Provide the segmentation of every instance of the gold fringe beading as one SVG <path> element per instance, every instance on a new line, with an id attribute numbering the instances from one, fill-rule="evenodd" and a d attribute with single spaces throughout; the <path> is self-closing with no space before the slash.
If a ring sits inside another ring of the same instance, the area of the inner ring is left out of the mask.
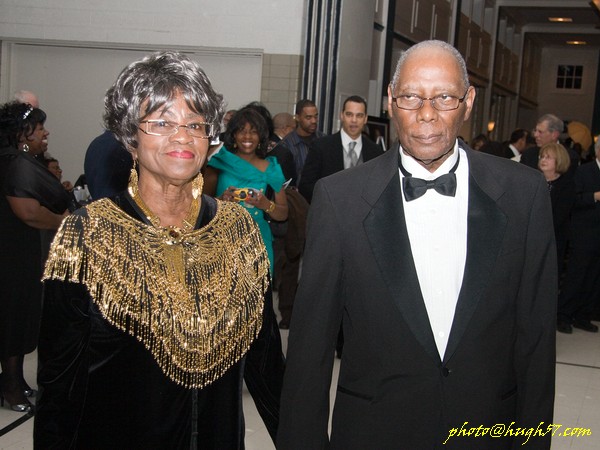
<path id="1" fill-rule="evenodd" d="M 43 278 L 83 283 L 87 288 L 92 299 L 108 322 L 139 340 L 151 353 L 166 376 L 186 388 L 203 388 L 218 378 L 245 354 L 262 326 L 262 314 L 269 273 L 269 261 L 258 227 L 242 207 L 230 202 L 218 202 L 217 214 L 205 227 L 186 233 L 178 243 L 166 242 L 162 231 L 132 218 L 108 199 L 101 199 L 86 206 L 87 215 L 71 215 L 65 219 L 53 242 Z"/>

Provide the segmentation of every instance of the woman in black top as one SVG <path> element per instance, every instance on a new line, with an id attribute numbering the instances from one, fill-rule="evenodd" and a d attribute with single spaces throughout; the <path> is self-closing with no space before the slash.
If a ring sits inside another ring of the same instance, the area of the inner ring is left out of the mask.
<path id="1" fill-rule="evenodd" d="M 61 184 L 37 159 L 46 149 L 49 132 L 43 127 L 47 116 L 43 111 L 26 104 L 14 102 L 3 105 L 0 109 L 0 198 L 0 358 L 2 369 L 1 387 L 2 403 L 6 402 L 15 411 L 26 412 L 31 410 L 31 405 L 27 399 L 36 393 L 23 378 L 23 356 L 36 348 L 42 300 L 42 286 L 40 281 L 42 272 L 40 230 L 56 230 L 68 212 L 70 198 Z"/>

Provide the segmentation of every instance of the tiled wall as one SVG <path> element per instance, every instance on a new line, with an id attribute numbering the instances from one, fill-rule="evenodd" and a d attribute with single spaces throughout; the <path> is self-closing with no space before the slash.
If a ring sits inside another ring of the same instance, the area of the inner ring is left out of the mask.
<path id="1" fill-rule="evenodd" d="M 294 115 L 294 107 L 299 98 L 301 88 L 303 59 L 301 55 L 271 54 L 263 54 L 263 61 L 261 101 L 270 111 L 272 115 L 282 112 L 287 112 Z"/>

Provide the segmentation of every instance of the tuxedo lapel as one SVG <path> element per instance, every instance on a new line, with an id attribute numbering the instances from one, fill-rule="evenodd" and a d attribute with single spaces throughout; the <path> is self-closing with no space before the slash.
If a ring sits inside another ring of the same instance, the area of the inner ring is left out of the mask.
<path id="1" fill-rule="evenodd" d="M 496 259 L 501 248 L 507 224 L 507 218 L 497 205 L 496 200 L 502 193 L 495 181 L 485 177 L 485 170 L 469 157 L 470 166 L 469 171 L 469 195 L 467 249 L 467 254 L 462 284 L 456 308 L 450 336 L 444 357 L 444 362 L 448 361 L 456 349 L 492 276 Z"/>
<path id="2" fill-rule="evenodd" d="M 371 141 L 362 137 L 362 159 L 364 163 L 382 154 L 383 153 L 380 146 L 371 142 Z"/>
<path id="3" fill-rule="evenodd" d="M 423 347 L 435 361 L 441 362 L 434 339 L 420 288 L 411 250 L 405 221 L 398 169 L 398 147 L 396 146 L 376 160 L 379 164 L 372 171 L 363 193 L 363 198 L 373 206 L 363 223 L 365 231 L 381 274 L 395 303 L 409 328 Z"/>
<path id="4" fill-rule="evenodd" d="M 332 168 L 331 173 L 335 173 L 339 171 L 344 170 L 344 150 L 341 137 L 341 133 L 339 132 L 334 135 L 335 142 L 334 147 L 330 153 L 331 157 L 332 164 Z"/>

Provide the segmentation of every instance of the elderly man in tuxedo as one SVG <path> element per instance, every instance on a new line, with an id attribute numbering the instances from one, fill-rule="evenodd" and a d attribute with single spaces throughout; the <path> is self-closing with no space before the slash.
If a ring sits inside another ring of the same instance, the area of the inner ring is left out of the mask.
<path id="1" fill-rule="evenodd" d="M 557 280 L 556 257 L 548 189 L 541 174 L 515 162 L 473 151 L 457 138 L 462 124 L 470 115 L 475 97 L 462 56 L 449 43 L 428 40 L 412 47 L 401 56 L 388 95 L 388 106 L 400 142 L 381 156 L 352 170 L 345 170 L 317 182 L 311 206 L 303 271 L 291 322 L 277 449 L 517 449 L 528 438 L 516 432 L 529 433 L 528 448 L 549 449 L 553 414 Z M 328 436 L 329 394 L 337 331 L 342 320 L 345 339 L 330 434 Z M 506 425 L 502 437 L 489 437 L 494 424 Z"/>

